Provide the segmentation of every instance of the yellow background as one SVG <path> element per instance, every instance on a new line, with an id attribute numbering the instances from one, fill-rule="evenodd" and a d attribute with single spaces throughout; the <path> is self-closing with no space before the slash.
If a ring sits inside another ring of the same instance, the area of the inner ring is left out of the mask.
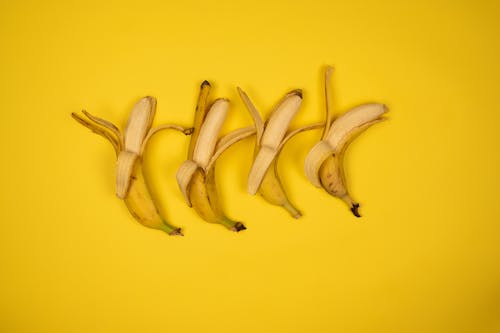
<path id="1" fill-rule="evenodd" d="M 0 5 L 1 204 L 0 227 L 0 332 L 500 332 L 499 159 L 499 5 L 494 1 L 223 1 L 3 1 Z M 228 216 L 245 222 L 249 230 L 236 234 L 202 221 L 184 203 L 175 181 L 175 171 L 186 156 L 188 139 L 174 132 L 158 134 L 150 143 L 146 160 L 147 175 L 169 221 L 183 227 L 186 237 L 172 237 L 137 224 L 114 194 L 114 154 L 109 143 L 71 120 L 70 113 L 84 108 L 123 127 L 133 103 L 146 94 L 159 98 L 155 125 L 168 122 L 190 125 L 200 82 L 207 78 L 214 86 L 212 97 L 228 97 L 233 105 L 223 132 L 252 123 L 235 90 L 236 84 L 244 88 L 264 115 L 288 89 L 302 88 L 306 99 L 292 127 L 324 119 L 322 72 L 326 64 L 334 65 L 334 104 L 338 113 L 368 100 L 386 103 L 390 108 L 389 121 L 374 126 L 353 143 L 346 156 L 346 172 L 353 196 L 361 202 L 362 219 L 355 219 L 343 203 L 309 184 L 303 174 L 303 160 L 321 132 L 303 133 L 286 145 L 278 165 L 290 197 L 305 214 L 296 222 L 286 212 L 244 192 L 252 156 L 253 140 L 243 141 L 220 158 L 217 177 Z"/>

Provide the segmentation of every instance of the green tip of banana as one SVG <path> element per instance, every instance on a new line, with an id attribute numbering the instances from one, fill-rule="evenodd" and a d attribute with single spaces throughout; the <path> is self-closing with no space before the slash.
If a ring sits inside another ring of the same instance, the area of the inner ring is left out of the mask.
<path id="1" fill-rule="evenodd" d="M 237 222 L 231 229 L 236 232 L 243 231 L 241 230 L 245 230 L 247 229 L 243 223 L 239 222 Z"/>
<path id="2" fill-rule="evenodd" d="M 360 205 L 357 203 L 353 203 L 351 207 L 351 209 L 350 209 L 354 216 L 358 217 L 359 219 L 361 216 L 358 210 Z"/>

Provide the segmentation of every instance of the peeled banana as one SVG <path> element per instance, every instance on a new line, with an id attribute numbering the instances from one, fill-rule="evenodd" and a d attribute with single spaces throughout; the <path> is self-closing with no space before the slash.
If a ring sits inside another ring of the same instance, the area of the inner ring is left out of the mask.
<path id="1" fill-rule="evenodd" d="M 216 99 L 209 107 L 207 102 L 211 86 L 208 81 L 204 81 L 200 88 L 200 92 L 195 113 L 194 128 L 188 152 L 188 159 L 181 164 L 176 176 L 179 187 L 188 205 L 193 208 L 200 217 L 210 223 L 218 223 L 233 231 L 237 232 L 246 229 L 243 223 L 228 218 L 224 212 L 217 191 L 215 179 L 215 164 L 218 157 L 233 144 L 256 133 L 253 128 L 245 128 L 236 130 L 219 139 L 219 134 L 228 112 L 230 102 L 226 99 Z"/>
<path id="2" fill-rule="evenodd" d="M 182 235 L 181 229 L 171 225 L 161 215 L 144 179 L 143 154 L 150 138 L 161 130 L 172 129 L 191 135 L 187 158 L 177 170 L 176 179 L 180 190 L 187 203 L 206 222 L 220 224 L 235 232 L 247 229 L 243 223 L 230 219 L 223 211 L 215 180 L 216 161 L 225 150 L 241 140 L 255 135 L 254 159 L 248 176 L 247 192 L 253 195 L 259 193 L 268 203 L 285 208 L 293 218 L 299 218 L 302 214 L 289 200 L 278 173 L 278 158 L 285 144 L 297 134 L 304 131 L 323 128 L 322 138 L 308 153 L 304 163 L 305 174 L 310 182 L 344 201 L 355 216 L 360 217 L 359 204 L 353 200 L 346 186 L 343 157 L 351 141 L 370 126 L 383 120 L 383 116 L 388 110 L 386 105 L 377 103 L 362 104 L 351 109 L 334 120 L 332 110 L 332 91 L 330 82 L 333 68 L 328 66 L 325 73 L 326 121 L 300 127 L 294 130 L 288 128 L 302 105 L 302 90 L 292 90 L 281 99 L 265 121 L 246 93 L 238 86 L 238 93 L 254 122 L 254 126 L 237 129 L 220 138 L 220 132 L 229 111 L 229 100 L 220 97 L 209 104 L 210 82 L 204 81 L 201 85 L 192 129 L 173 124 L 168 124 L 151 128 L 157 107 L 155 98 L 148 96 L 140 99 L 132 109 L 123 133 L 111 122 L 92 115 L 84 110 L 80 113 L 72 113 L 72 117 L 84 126 L 107 139 L 112 145 L 116 154 L 116 196 L 123 200 L 133 217 L 146 227 L 162 230 L 171 235 Z"/>
<path id="3" fill-rule="evenodd" d="M 148 96 L 139 100 L 133 108 L 130 115 L 123 136 L 117 126 L 106 120 L 94 116 L 83 110 L 83 116 L 72 112 L 72 117 L 81 124 L 110 141 L 114 148 L 117 156 L 116 171 L 116 196 L 123 200 L 130 212 L 137 221 L 147 227 L 162 230 L 171 235 L 182 235 L 181 229 L 170 225 L 159 213 L 155 203 L 150 194 L 144 178 L 142 163 L 142 155 L 148 141 L 158 131 L 166 129 L 172 129 L 180 131 L 187 135 L 192 133 L 192 129 L 170 124 L 151 128 L 156 108 L 156 99 Z"/>
<path id="4" fill-rule="evenodd" d="M 352 140 L 370 126 L 383 120 L 382 115 L 388 111 L 387 106 L 383 104 L 373 103 L 360 105 L 355 107 L 333 121 L 333 115 L 331 111 L 331 104 L 332 94 L 330 84 L 330 79 L 333 69 L 332 67 L 328 67 L 325 74 L 326 114 L 326 121 L 322 139 L 310 151 L 305 160 L 304 166 L 306 176 L 312 184 L 318 187 L 322 187 L 330 194 L 343 200 L 349 207 L 351 211 L 356 217 L 360 217 L 359 208 L 359 204 L 352 199 L 346 186 L 343 162 L 343 158 L 345 151 Z"/>
<path id="5" fill-rule="evenodd" d="M 289 212 L 292 217 L 297 218 L 302 216 L 301 212 L 291 203 L 287 196 L 280 179 L 277 168 L 277 160 L 284 144 L 296 134 L 306 130 L 323 127 L 322 123 L 302 127 L 296 130 L 287 133 L 290 123 L 298 111 L 302 101 L 302 90 L 293 90 L 284 96 L 270 115 L 268 120 L 264 122 L 260 114 L 248 96 L 242 89 L 238 87 L 238 91 L 241 98 L 253 119 L 256 130 L 255 156 L 248 179 L 247 186 L 247 192 L 251 194 L 259 193 L 265 200 L 271 204 L 283 207 Z"/>

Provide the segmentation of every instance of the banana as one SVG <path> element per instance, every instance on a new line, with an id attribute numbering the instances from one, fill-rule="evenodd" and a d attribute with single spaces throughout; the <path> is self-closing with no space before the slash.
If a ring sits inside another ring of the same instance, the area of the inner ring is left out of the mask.
<path id="1" fill-rule="evenodd" d="M 72 113 L 72 117 L 81 124 L 110 141 L 113 146 L 117 157 L 116 170 L 116 196 L 123 200 L 131 214 L 135 219 L 146 227 L 165 231 L 170 235 L 182 235 L 181 229 L 170 225 L 160 214 L 145 182 L 142 164 L 142 156 L 147 143 L 153 135 L 164 129 L 172 129 L 180 131 L 187 135 L 191 134 L 192 129 L 170 124 L 151 128 L 156 108 L 156 100 L 152 97 L 144 97 L 138 101 L 131 112 L 123 135 L 115 125 L 108 121 L 94 116 L 84 110 L 82 111 L 83 115 Z"/>
<path id="2" fill-rule="evenodd" d="M 305 173 L 310 182 L 317 187 L 322 187 L 330 194 L 341 199 L 349 206 L 351 211 L 356 217 L 360 217 L 359 208 L 359 204 L 352 199 L 346 186 L 343 162 L 344 154 L 350 142 L 370 126 L 384 120 L 383 116 L 388 110 L 386 105 L 375 103 L 364 104 L 353 108 L 336 119 L 332 121 L 333 117 L 331 110 L 331 106 L 332 94 L 330 84 L 330 79 L 333 69 L 332 67 L 328 67 L 325 74 L 326 116 L 326 120 L 322 138 L 309 152 L 304 162 Z"/>
<path id="3" fill-rule="evenodd" d="M 218 157 L 233 144 L 256 133 L 253 127 L 238 129 L 219 139 L 219 133 L 227 115 L 230 102 L 226 99 L 216 99 L 209 108 L 207 101 L 211 86 L 208 81 L 204 81 L 201 86 L 194 121 L 194 130 L 192 135 L 188 152 L 188 159 L 182 163 L 177 172 L 176 176 L 179 188 L 188 205 L 193 208 L 199 216 L 207 222 L 220 224 L 233 231 L 237 232 L 246 229 L 243 223 L 235 221 L 227 217 L 222 208 L 215 181 L 215 164 Z"/>
<path id="4" fill-rule="evenodd" d="M 130 188 L 127 195 L 124 200 L 127 207 L 135 219 L 145 226 L 150 228 L 162 230 L 171 235 L 183 235 L 180 228 L 173 227 L 162 218 L 156 207 L 147 187 L 144 179 L 141 160 L 135 166 L 131 176 L 131 181 Z"/>
<path id="5" fill-rule="evenodd" d="M 238 87 L 239 94 L 254 121 L 256 132 L 255 156 L 248 179 L 247 188 L 248 193 L 253 194 L 259 193 L 266 201 L 273 205 L 280 206 L 286 209 L 292 217 L 297 218 L 302 216 L 301 212 L 290 202 L 285 192 L 278 173 L 277 162 L 280 153 L 285 143 L 295 135 L 303 131 L 323 127 L 322 123 L 305 126 L 287 133 L 290 123 L 300 107 L 302 99 L 302 90 L 294 90 L 285 95 L 277 105 L 266 122 L 264 122 L 256 108 L 248 96 L 242 89 Z"/>

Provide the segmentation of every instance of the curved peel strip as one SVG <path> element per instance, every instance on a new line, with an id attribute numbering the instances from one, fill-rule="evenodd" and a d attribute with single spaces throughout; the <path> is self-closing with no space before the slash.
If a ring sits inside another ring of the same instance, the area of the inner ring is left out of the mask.
<path id="1" fill-rule="evenodd" d="M 206 116 L 207 111 L 207 104 L 208 98 L 211 88 L 211 86 L 209 82 L 205 80 L 201 85 L 197 103 L 195 111 L 195 115 L 193 125 L 193 130 L 188 150 L 188 159 L 192 159 L 193 157 L 194 150 L 199 133 L 203 122 Z"/>
<path id="2" fill-rule="evenodd" d="M 324 83 L 325 87 L 325 92 L 326 114 L 326 121 L 325 126 L 322 137 L 324 139 L 327 137 L 331 124 L 333 117 L 333 111 L 331 107 L 332 105 L 332 91 L 330 83 L 331 77 L 332 72 L 333 74 L 333 67 L 329 66 L 328 65 L 325 71 L 325 78 Z"/>
<path id="3" fill-rule="evenodd" d="M 299 109 L 302 101 L 302 94 L 300 90 L 294 90 L 286 95 L 284 99 L 277 106 L 270 116 L 262 136 L 261 145 L 264 146 L 268 146 L 273 148 L 277 148 L 285 135 L 291 121 Z"/>
<path id="4" fill-rule="evenodd" d="M 365 130 L 375 124 L 385 120 L 385 118 L 379 118 L 374 120 L 373 120 L 353 129 L 343 137 L 343 139 L 338 142 L 335 148 L 336 148 L 336 152 L 341 153 L 343 153 L 350 143 L 359 135 Z"/>
<path id="5" fill-rule="evenodd" d="M 237 87 L 238 92 L 241 98 L 249 112 L 254 121 L 256 132 L 256 139 L 257 145 L 260 145 L 260 143 L 264 129 L 264 123 L 260 114 L 245 92 L 239 87 Z"/>
<path id="6" fill-rule="evenodd" d="M 143 146 L 143 142 L 152 124 L 154 118 L 156 107 L 156 98 L 148 96 L 143 98 L 142 98 L 136 103 L 131 112 L 124 133 L 124 142 L 125 150 L 133 152 L 139 155 Z"/>
<path id="7" fill-rule="evenodd" d="M 308 179 L 311 183 L 317 187 L 321 187 L 321 184 L 318 173 L 320 168 L 322 164 L 328 157 L 334 153 L 333 149 L 328 142 L 322 140 L 315 145 L 310 151 L 306 157 L 304 164 L 305 174 Z"/>
<path id="8" fill-rule="evenodd" d="M 208 113 L 203 123 L 194 149 L 193 160 L 198 163 L 198 165 L 204 169 L 206 168 L 214 152 L 220 130 L 224 122 L 227 115 L 229 105 L 229 101 L 225 99 L 217 99 L 213 104 Z"/>
<path id="9" fill-rule="evenodd" d="M 116 167 L 116 195 L 121 199 L 125 199 L 127 195 L 130 185 L 131 181 L 131 177 L 134 169 L 135 164 L 138 158 L 138 155 L 132 152 L 122 151 L 118 156 Z"/>
<path id="10" fill-rule="evenodd" d="M 278 151 L 282 151 L 281 150 L 286 143 L 297 134 L 302 133 L 300 132 L 317 129 L 324 127 L 324 123 L 322 121 L 321 123 L 317 123 L 309 125 L 304 126 L 296 129 L 288 133 L 282 141 L 277 149 Z"/>
<path id="11" fill-rule="evenodd" d="M 118 156 L 121 149 L 121 142 L 119 138 L 113 133 L 95 123 L 90 122 L 78 114 L 73 112 L 71 115 L 75 120 L 95 133 L 102 136 L 108 140 L 112 145 L 114 149 L 117 156 Z"/>
<path id="12" fill-rule="evenodd" d="M 192 207 L 191 201 L 189 195 L 189 189 L 192 177 L 195 172 L 199 167 L 197 163 L 192 160 L 185 160 L 181 165 L 178 170 L 176 174 L 176 179 L 179 187 L 189 207 Z"/>
<path id="13" fill-rule="evenodd" d="M 105 127 L 112 132 L 121 140 L 122 140 L 120 130 L 112 123 L 111 122 L 101 118 L 94 116 L 85 110 L 82 110 L 82 113 L 88 118 L 94 122 Z"/>
<path id="14" fill-rule="evenodd" d="M 234 130 L 220 138 L 217 143 L 215 148 L 215 152 L 226 146 L 229 144 L 239 141 L 244 138 L 252 135 L 256 133 L 255 127 L 251 126 L 249 127 L 241 128 Z"/>
<path id="15" fill-rule="evenodd" d="M 241 128 L 233 131 L 219 139 L 215 148 L 215 152 L 211 158 L 206 168 L 207 172 L 211 169 L 218 158 L 224 151 L 234 144 L 242 140 L 255 134 L 256 131 L 254 127 L 247 127 L 245 128 Z"/>
<path id="16" fill-rule="evenodd" d="M 277 155 L 278 151 L 272 147 L 262 146 L 255 158 L 248 178 L 247 189 L 247 193 L 254 195 L 258 190 L 268 169 L 273 161 Z"/>
<path id="17" fill-rule="evenodd" d="M 144 138 L 141 149 L 141 156 L 148 142 L 151 138 L 152 136 L 161 131 L 169 129 L 179 131 L 185 134 L 186 135 L 188 135 L 192 133 L 192 128 L 187 128 L 179 125 L 173 124 L 163 124 L 165 125 L 160 125 L 154 128 L 151 128 L 148 133 L 146 137 Z"/>
<path id="18" fill-rule="evenodd" d="M 326 139 L 334 150 L 338 150 L 338 144 L 342 141 L 344 141 L 346 136 L 356 128 L 380 118 L 384 113 L 388 111 L 387 107 L 383 104 L 372 103 L 368 104 L 364 104 L 353 108 L 334 121 L 331 127 Z"/>

